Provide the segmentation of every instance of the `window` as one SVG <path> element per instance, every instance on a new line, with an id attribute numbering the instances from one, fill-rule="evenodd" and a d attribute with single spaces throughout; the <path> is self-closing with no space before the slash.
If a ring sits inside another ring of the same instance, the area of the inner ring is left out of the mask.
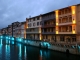
<path id="1" fill-rule="evenodd" d="M 35 21 L 35 18 L 33 18 L 33 21 Z"/>
<path id="2" fill-rule="evenodd" d="M 33 23 L 33 26 L 35 26 L 35 23 Z"/>
<path id="3" fill-rule="evenodd" d="M 64 41 L 65 37 L 64 39 L 64 36 L 60 36 L 60 41 Z"/>
<path id="4" fill-rule="evenodd" d="M 41 19 L 39 18 L 41 17 L 37 17 L 37 20 Z"/>
<path id="5" fill-rule="evenodd" d="M 39 22 L 37 22 L 37 27 L 39 24 Z"/>

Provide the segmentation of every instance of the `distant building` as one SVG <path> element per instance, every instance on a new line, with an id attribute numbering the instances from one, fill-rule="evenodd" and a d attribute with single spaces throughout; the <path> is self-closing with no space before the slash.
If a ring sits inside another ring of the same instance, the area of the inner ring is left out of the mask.
<path id="1" fill-rule="evenodd" d="M 37 17 L 33 17 L 26 20 L 27 22 L 27 27 L 26 34 L 26 38 L 29 39 L 41 40 L 41 16 L 35 16 Z"/>
<path id="2" fill-rule="evenodd" d="M 20 33 L 21 36 L 19 37 L 24 38 L 26 38 L 26 22 L 21 22 L 21 27 L 20 31 L 21 29 L 21 35 Z"/>
<path id="3" fill-rule="evenodd" d="M 7 27 L 8 33 L 6 33 L 10 36 L 12 36 L 12 25 L 8 25 L 8 29 Z"/>
<path id="4" fill-rule="evenodd" d="M 12 30 L 10 30 L 14 33 L 12 33 L 14 37 L 20 37 L 21 30 L 20 32 L 21 26 L 21 22 L 16 21 L 18 22 L 13 22 L 12 25 Z"/>

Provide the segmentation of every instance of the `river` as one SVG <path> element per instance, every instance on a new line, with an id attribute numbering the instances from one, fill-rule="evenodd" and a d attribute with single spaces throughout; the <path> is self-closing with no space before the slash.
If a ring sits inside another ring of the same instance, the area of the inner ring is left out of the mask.
<path id="1" fill-rule="evenodd" d="M 14 42 L 7 44 L 6 42 L 5 44 L 1 42 L 1 39 L 0 41 L 0 60 L 80 60 L 80 57 L 75 55 L 71 55 L 70 53 L 70 55 L 66 55 L 66 53 L 63 53 L 55 51 L 43 49 L 37 48 L 38 47 L 29 46 L 18 43 L 14 45 Z"/>

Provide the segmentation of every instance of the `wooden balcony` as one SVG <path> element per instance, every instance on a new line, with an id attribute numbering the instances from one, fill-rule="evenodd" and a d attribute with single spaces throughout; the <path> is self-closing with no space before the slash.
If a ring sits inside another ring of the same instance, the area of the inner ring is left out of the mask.
<path id="1" fill-rule="evenodd" d="M 55 24 L 50 24 L 52 25 L 45 25 L 41 27 L 43 28 L 54 27 L 55 27 Z"/>
<path id="2" fill-rule="evenodd" d="M 66 13 L 68 14 L 62 14 L 58 16 L 60 17 L 72 15 L 72 13 Z"/>
<path id="3" fill-rule="evenodd" d="M 72 32 L 59 32 L 59 34 L 72 34 Z"/>
<path id="4" fill-rule="evenodd" d="M 72 25 L 72 22 L 66 22 L 65 23 L 61 23 L 57 24 L 60 26 L 65 25 Z"/>

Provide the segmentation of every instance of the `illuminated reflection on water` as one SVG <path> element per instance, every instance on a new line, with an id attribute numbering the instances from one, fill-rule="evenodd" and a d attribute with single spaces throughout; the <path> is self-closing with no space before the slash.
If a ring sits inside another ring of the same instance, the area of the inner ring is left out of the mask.
<path id="1" fill-rule="evenodd" d="M 35 47 L 22 45 L 22 44 L 17 43 L 17 45 L 14 45 L 14 42 L 8 41 L 7 39 L 6 44 L 4 43 L 2 39 L 0 39 L 0 60 L 80 60 L 79 56 L 70 55 L 68 56 L 64 53 L 57 52 L 49 50 L 41 49 Z M 4 41 L 5 41 L 5 40 L 4 39 Z"/>

